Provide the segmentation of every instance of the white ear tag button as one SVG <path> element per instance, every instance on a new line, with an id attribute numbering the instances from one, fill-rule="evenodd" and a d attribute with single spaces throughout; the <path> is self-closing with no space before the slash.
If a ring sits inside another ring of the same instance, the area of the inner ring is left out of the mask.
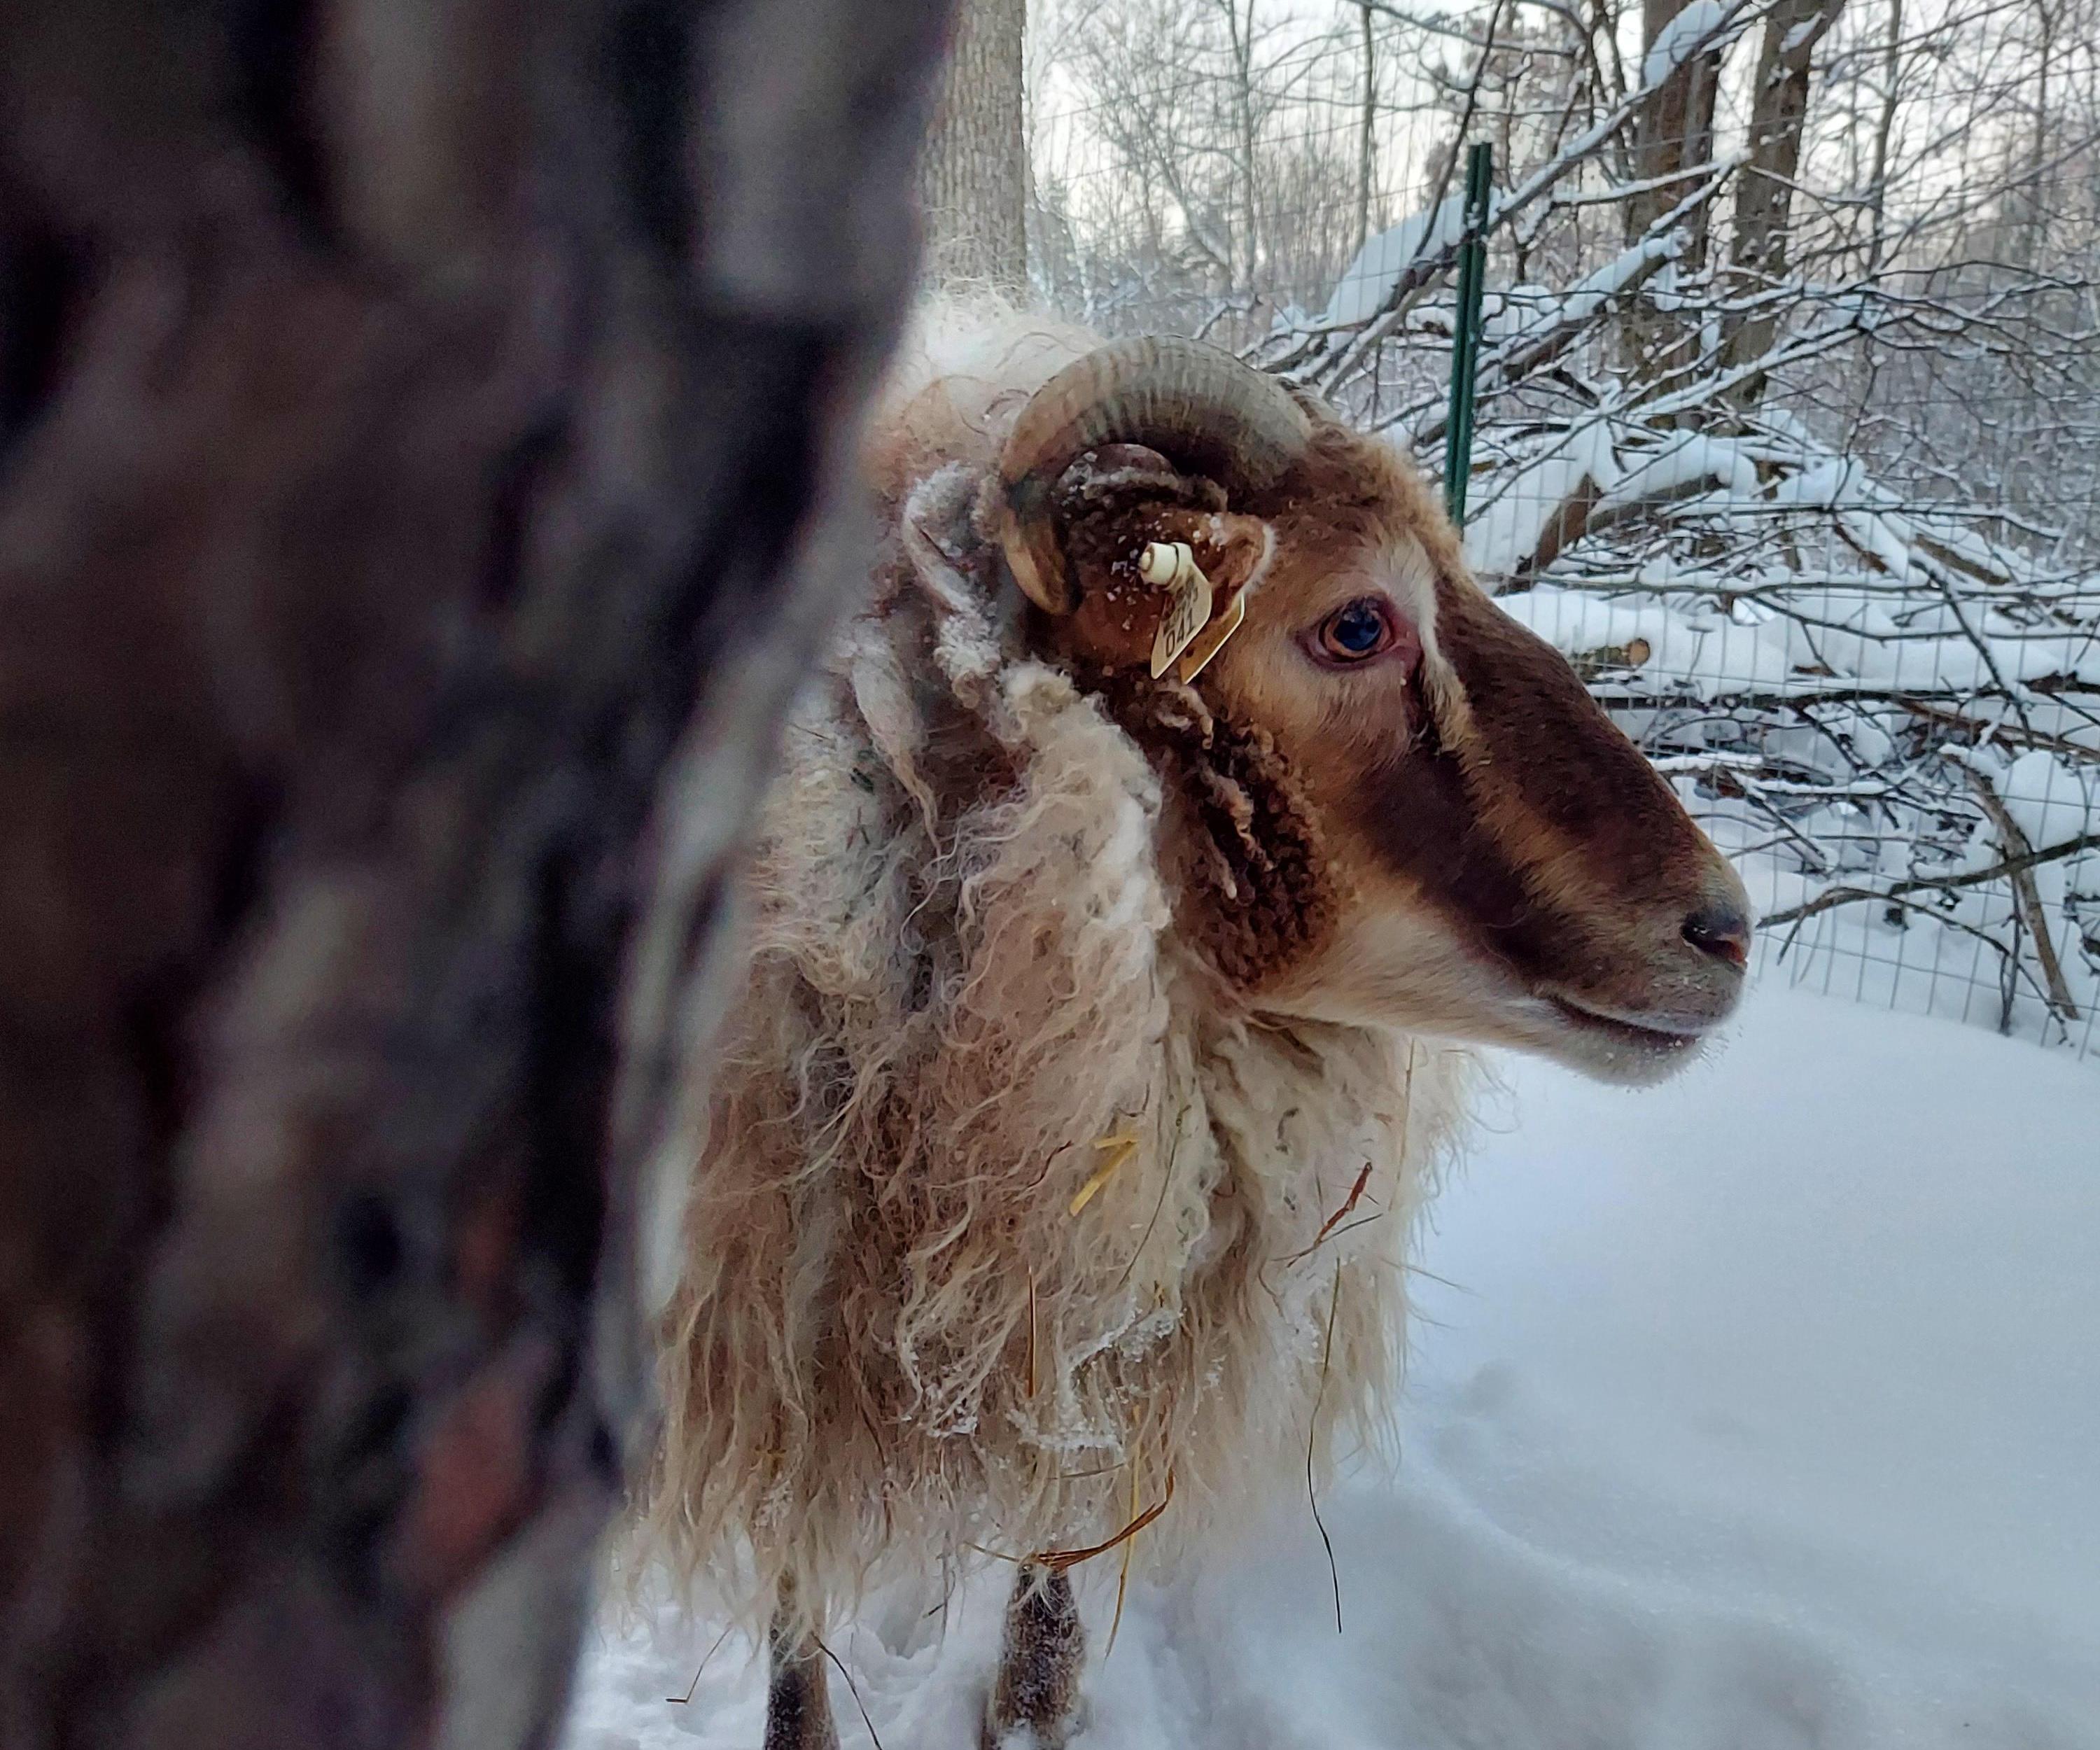
<path id="1" fill-rule="evenodd" d="M 1152 677 L 1159 679 L 1203 630 L 1210 619 L 1213 599 L 1211 586 L 1186 543 L 1149 542 L 1138 559 L 1140 574 L 1148 584 L 1168 589 L 1171 597 L 1154 639 L 1150 663 Z"/>

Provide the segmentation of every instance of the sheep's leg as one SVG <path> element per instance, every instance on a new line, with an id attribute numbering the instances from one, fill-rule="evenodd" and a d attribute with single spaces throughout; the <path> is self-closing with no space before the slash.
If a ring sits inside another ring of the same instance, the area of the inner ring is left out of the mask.
<path id="1" fill-rule="evenodd" d="M 989 1700 L 982 1739 L 983 1750 L 1061 1750 L 1076 1725 L 1079 1682 L 1084 1659 L 1084 1636 L 1070 1580 L 1064 1571 L 1024 1563 L 1008 1607 L 999 1667 Z"/>
<path id="2" fill-rule="evenodd" d="M 822 1655 L 812 1634 L 795 1629 L 785 1603 L 775 1614 L 769 1637 L 770 1673 L 763 1750 L 838 1750 L 839 1739 L 831 1707 Z"/>

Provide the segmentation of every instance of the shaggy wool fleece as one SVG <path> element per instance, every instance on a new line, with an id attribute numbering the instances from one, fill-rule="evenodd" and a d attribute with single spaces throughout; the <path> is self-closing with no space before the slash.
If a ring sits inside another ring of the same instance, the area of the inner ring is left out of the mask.
<path id="1" fill-rule="evenodd" d="M 1172 1492 L 1136 1558 L 1171 1561 L 1246 1490 L 1305 1487 L 1308 1452 L 1324 1465 L 1338 1433 L 1375 1434 L 1396 1374 L 1410 1227 L 1464 1106 L 1469 1056 L 1401 1034 L 1264 1018 L 1211 964 L 1171 871 L 1190 867 L 1185 760 L 1153 757 L 1096 692 L 1021 649 L 1013 602 L 971 513 L 1005 420 L 1084 337 L 1019 330 L 977 337 L 974 370 L 922 350 L 925 377 L 946 370 L 939 419 L 889 431 L 889 516 L 873 593 L 793 723 L 751 877 L 748 981 L 712 1053 L 712 1089 L 692 1167 L 677 1281 L 662 1329 L 666 1431 L 651 1522 L 678 1565 L 754 1616 L 784 1595 L 814 1618 L 848 1607 L 865 1583 L 918 1575 L 937 1593 L 964 1563 L 1094 1545 Z M 1194 693 L 1168 685 L 1156 703 L 1185 750 L 1259 732 L 1214 723 Z"/>

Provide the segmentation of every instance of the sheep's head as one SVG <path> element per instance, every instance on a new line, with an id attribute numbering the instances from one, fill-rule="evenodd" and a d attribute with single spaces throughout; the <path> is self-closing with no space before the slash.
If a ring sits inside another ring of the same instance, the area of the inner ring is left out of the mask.
<path id="1" fill-rule="evenodd" d="M 1191 816 L 1246 841 L 1238 873 L 1213 876 L 1209 904 L 1295 910 L 1303 928 L 1271 928 L 1276 951 L 1240 955 L 1229 968 L 1260 1008 L 1284 1015 L 1397 1027 L 1542 1051 L 1612 1080 L 1654 1080 L 1686 1060 L 1739 1001 L 1751 924 L 1743 886 L 1647 762 L 1588 694 L 1563 657 L 1495 606 L 1467 572 L 1454 534 L 1421 480 L 1388 445 L 1352 432 L 1227 355 L 1193 342 L 1149 340 L 1105 346 L 1058 374 L 1020 412 L 986 494 L 985 521 L 1032 606 L 1032 636 L 1098 680 L 1122 714 L 1199 739 L 1235 769 L 1189 772 Z M 1190 685 L 1151 674 L 1159 626 L 1177 593 L 1162 557 L 1182 543 L 1211 583 L 1211 624 L 1189 654 L 1215 650 Z M 1273 857 L 1257 841 L 1265 834 L 1291 843 Z"/>

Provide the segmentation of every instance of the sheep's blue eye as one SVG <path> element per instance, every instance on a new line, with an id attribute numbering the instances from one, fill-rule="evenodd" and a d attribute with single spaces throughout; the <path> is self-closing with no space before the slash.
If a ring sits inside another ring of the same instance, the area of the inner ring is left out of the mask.
<path id="1" fill-rule="evenodd" d="M 1390 640 L 1391 623 L 1388 617 L 1375 602 L 1361 601 L 1348 604 L 1329 617 L 1321 628 L 1321 642 L 1329 656 L 1344 661 L 1360 660 L 1381 651 Z"/>
<path id="2" fill-rule="evenodd" d="M 1335 639 L 1342 646 L 1353 652 L 1367 651 L 1383 635 L 1383 619 L 1373 610 L 1358 604 L 1346 610 L 1335 620 Z"/>

